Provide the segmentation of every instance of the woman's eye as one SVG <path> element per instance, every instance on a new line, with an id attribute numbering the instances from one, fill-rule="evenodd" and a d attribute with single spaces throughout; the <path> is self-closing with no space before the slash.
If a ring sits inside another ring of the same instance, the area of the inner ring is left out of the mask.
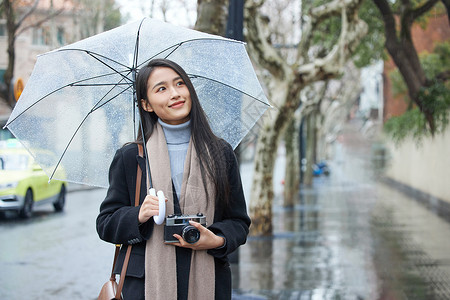
<path id="1" fill-rule="evenodd" d="M 177 83 L 177 87 L 178 86 L 184 85 L 184 82 L 182 81 L 178 81 Z"/>
<path id="2" fill-rule="evenodd" d="M 157 90 L 157 92 L 160 92 L 165 90 L 165 87 L 159 87 Z"/>

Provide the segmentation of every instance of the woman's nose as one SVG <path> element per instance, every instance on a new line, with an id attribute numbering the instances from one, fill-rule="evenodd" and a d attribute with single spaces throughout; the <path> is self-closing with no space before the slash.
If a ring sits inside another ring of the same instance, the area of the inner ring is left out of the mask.
<path id="1" fill-rule="evenodd" d="M 178 90 L 176 86 L 173 86 L 170 88 L 171 98 L 178 98 L 180 95 Z"/>

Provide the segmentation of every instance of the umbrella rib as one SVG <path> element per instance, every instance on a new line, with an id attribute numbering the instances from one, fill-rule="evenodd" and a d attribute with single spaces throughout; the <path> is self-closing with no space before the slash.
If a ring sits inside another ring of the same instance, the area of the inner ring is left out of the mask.
<path id="1" fill-rule="evenodd" d="M 47 97 L 65 88 L 75 86 L 81 86 L 83 85 L 78 85 L 79 82 L 83 82 L 89 80 L 98 78 L 111 75 L 117 73 L 112 73 L 108 74 L 105 74 L 85 79 L 80 80 L 74 83 L 71 83 L 54 90 L 51 92 L 43 96 L 34 103 L 26 108 L 13 119 L 8 122 L 4 127 L 8 126 L 12 123 L 18 118 L 37 104 L 41 101 L 45 99 Z M 129 89 L 129 88 L 122 90 L 122 93 Z M 129 82 L 128 85 L 130 85 Z"/>
<path id="2" fill-rule="evenodd" d="M 162 53 L 172 48 L 174 48 L 169 54 L 164 57 L 167 58 L 182 45 L 190 42 L 203 41 L 222 41 L 226 42 L 244 44 L 243 42 L 239 41 L 226 39 L 212 38 L 197 38 L 195 39 L 191 39 L 184 41 L 181 42 L 177 44 L 171 45 L 172 46 L 166 48 L 155 54 L 140 64 L 139 67 L 140 67 Z"/>
<path id="3" fill-rule="evenodd" d="M 140 23 L 139 28 L 136 35 L 135 47 L 133 55 L 132 73 L 133 85 L 133 101 L 132 105 L 133 113 L 133 133 L 135 141 L 136 139 L 136 125 L 135 127 L 136 121 L 136 107 L 135 102 L 137 105 L 136 86 L 136 74 L 138 58 L 138 54 L 140 37 L 140 33 L 142 25 L 145 19 L 141 19 L 143 20 Z M 147 158 L 147 153 L 145 149 L 145 154 Z M 145 142 L 145 137 L 143 137 L 143 141 Z"/>
<path id="4" fill-rule="evenodd" d="M 124 79 L 129 80 L 126 76 L 122 75 L 121 72 L 118 71 L 111 66 L 107 64 L 101 60 L 97 57 L 95 55 L 98 55 L 101 57 L 108 59 L 108 58 L 92 52 L 88 51 L 86 51 L 86 53 L 101 63 L 115 72 L 123 77 Z M 129 70 L 130 70 L 130 68 L 121 64 L 120 64 Z M 114 61 L 114 62 L 116 61 L 112 60 L 110 61 Z M 117 63 L 119 64 L 120 63 L 116 62 Z M 96 54 L 94 55 L 92 54 Z"/>
<path id="5" fill-rule="evenodd" d="M 86 84 L 81 83 L 89 80 L 96 79 L 109 76 L 111 75 L 118 74 L 117 72 L 113 72 L 113 73 L 104 74 L 88 78 L 83 79 L 67 85 L 61 88 L 64 88 L 70 86 L 75 86 L 79 87 L 86 86 L 108 86 L 112 85 L 116 86 L 123 85 L 128 85 L 128 86 L 132 83 L 122 82 L 122 80 L 127 77 L 121 74 L 122 78 L 122 79 L 116 83 L 98 83 Z M 128 72 L 129 75 L 129 70 L 128 70 L 120 72 Z M 45 97 L 48 96 L 47 94 Z"/>
<path id="6" fill-rule="evenodd" d="M 136 74 L 139 50 L 139 46 L 140 34 L 141 27 L 145 19 L 143 19 L 140 24 L 136 39 L 135 50 L 134 55 L 132 75 L 133 75 L 133 101 L 135 102 L 133 106 L 133 125 L 137 124 L 136 123 L 135 118 L 136 114 L 135 112 L 138 100 L 137 101 L 136 82 Z M 144 152 L 146 165 L 146 169 L 148 185 L 147 189 L 153 186 L 152 185 L 150 170 L 149 157 L 145 139 L 144 128 L 142 121 L 142 117 L 138 110 L 139 116 L 139 121 L 141 130 L 143 145 Z M 135 138 L 136 140 L 136 134 L 135 130 L 133 130 Z"/>
<path id="7" fill-rule="evenodd" d="M 115 63 L 128 69 L 129 69 L 129 66 L 126 65 L 115 60 L 100 54 L 95 52 L 90 51 L 85 49 L 70 48 L 66 49 L 61 49 L 57 51 L 77 51 L 84 52 L 88 54 L 94 58 L 98 60 L 104 64 L 108 66 L 107 64 L 106 64 L 96 57 L 96 56 L 101 57 L 105 59 Z M 112 69 L 112 70 L 116 71 L 113 69 Z"/>
<path id="8" fill-rule="evenodd" d="M 95 111 L 107 104 L 111 101 L 118 97 L 119 96 L 124 93 L 132 87 L 130 86 L 127 87 L 127 88 L 121 91 L 112 97 L 108 100 L 103 103 L 99 106 L 97 106 L 106 96 L 108 93 L 112 91 L 112 88 L 107 94 L 106 92 L 105 96 L 96 103 L 91 110 L 90 113 Z"/>
<path id="9" fill-rule="evenodd" d="M 43 96 L 31 105 L 29 106 L 21 112 L 13 119 L 6 124 L 5 127 L 9 126 L 9 125 L 22 115 L 33 107 L 41 101 L 50 95 L 59 91 L 69 86 L 71 86 L 71 84 L 70 84 L 59 88 Z"/>
<path id="10" fill-rule="evenodd" d="M 170 54 L 164 57 L 166 58 L 182 45 L 182 43 L 179 43 L 166 48 L 157 53 L 150 57 L 146 60 L 142 62 L 139 66 L 139 68 L 143 65 L 150 61 L 157 56 L 171 48 L 175 48 L 169 53 Z"/>
<path id="11" fill-rule="evenodd" d="M 118 71 L 111 66 L 107 64 L 98 57 L 100 57 L 115 63 L 119 65 L 128 69 L 128 70 L 131 69 L 127 66 L 117 61 L 103 55 L 87 50 L 83 49 L 70 48 L 68 49 L 61 49 L 58 51 L 79 51 L 87 53 L 89 55 L 98 61 L 102 64 L 109 68 L 116 73 L 122 76 L 126 79 L 129 80 L 129 79 L 121 74 L 122 73 Z"/>
<path id="12" fill-rule="evenodd" d="M 96 79 L 109 76 L 112 75 L 119 74 L 115 71 L 111 73 L 103 74 L 87 78 L 82 79 L 66 85 L 66 86 L 61 87 L 63 88 L 69 86 L 81 86 L 79 83 L 94 79 Z M 126 71 L 122 71 L 119 73 L 123 73 L 128 72 L 129 74 L 129 70 L 124 70 Z M 111 85 L 109 84 L 98 84 L 101 85 Z M 124 83 L 122 84 L 127 84 L 129 85 L 131 83 Z M 122 77 L 124 77 L 123 74 Z M 120 84 L 120 81 L 119 82 Z"/>
<path id="13" fill-rule="evenodd" d="M 49 176 L 50 181 L 53 177 L 56 171 L 69 147 L 76 135 L 79 130 L 86 120 L 90 115 L 92 113 L 103 106 L 119 96 L 119 95 L 123 94 L 126 90 L 130 88 L 129 86 L 128 88 L 124 90 L 117 94 L 106 102 L 101 105 L 97 107 L 95 106 L 103 100 L 106 95 L 95 105 L 94 106 L 86 115 L 80 123 L 79 125 L 73 134 L 71 138 L 67 144 L 56 165 L 50 177 Z"/>
<path id="14" fill-rule="evenodd" d="M 191 74 L 189 74 L 189 77 L 194 78 L 200 78 L 212 81 L 219 84 L 226 86 L 239 92 L 250 97 L 259 102 L 265 105 L 270 107 L 271 105 L 249 94 L 248 93 L 241 90 L 230 85 L 214 79 L 199 75 Z"/>
<path id="15" fill-rule="evenodd" d="M 91 113 L 92 111 L 88 112 L 82 121 L 77 128 L 67 144 L 56 165 L 52 172 L 51 177 L 50 175 L 49 179 L 50 181 L 53 177 L 64 156 L 67 151 L 68 148 L 72 142 L 77 133 L 88 117 Z"/>
<path id="16" fill-rule="evenodd" d="M 135 47 L 133 55 L 133 63 L 132 70 L 134 70 L 134 72 L 137 68 L 138 54 L 139 49 L 140 33 L 142 25 L 145 19 L 141 19 L 143 20 L 141 21 L 137 32 L 136 37 Z M 134 81 L 135 83 L 135 80 Z"/>
<path id="17" fill-rule="evenodd" d="M 84 87 L 91 86 L 112 86 L 110 85 L 118 86 L 127 85 L 125 86 L 130 86 L 130 83 L 99 83 L 95 84 L 71 84 L 70 86 Z"/>

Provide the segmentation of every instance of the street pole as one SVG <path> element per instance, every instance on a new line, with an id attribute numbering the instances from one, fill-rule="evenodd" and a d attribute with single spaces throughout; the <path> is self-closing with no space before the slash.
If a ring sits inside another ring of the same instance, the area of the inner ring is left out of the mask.
<path id="1" fill-rule="evenodd" d="M 243 32 L 244 5 L 244 0 L 230 0 L 229 7 L 229 12 L 227 25 L 226 30 L 226 37 L 240 41 L 244 41 Z"/>
<path id="2" fill-rule="evenodd" d="M 230 0 L 229 5 L 229 11 L 226 29 L 226 37 L 232 39 L 242 41 L 244 40 L 243 35 L 243 24 L 244 4 L 244 0 Z M 230 263 L 239 263 L 239 248 L 229 255 Z M 235 150 L 235 155 L 240 163 L 240 145 Z"/>
<path id="3" fill-rule="evenodd" d="M 244 41 L 243 32 L 244 7 L 244 0 L 230 0 L 229 3 L 228 14 L 228 18 L 226 28 L 226 32 L 225 36 L 228 38 L 240 41 Z M 235 150 L 235 154 L 237 158 L 240 164 L 240 151 L 241 147 L 238 145 Z"/>

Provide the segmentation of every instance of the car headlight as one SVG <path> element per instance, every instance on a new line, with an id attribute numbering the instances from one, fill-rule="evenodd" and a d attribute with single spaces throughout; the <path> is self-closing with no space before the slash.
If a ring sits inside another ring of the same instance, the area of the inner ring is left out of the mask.
<path id="1" fill-rule="evenodd" d="M 16 182 L 0 183 L 0 189 L 11 189 L 17 187 L 17 186 L 19 182 L 18 181 Z"/>

